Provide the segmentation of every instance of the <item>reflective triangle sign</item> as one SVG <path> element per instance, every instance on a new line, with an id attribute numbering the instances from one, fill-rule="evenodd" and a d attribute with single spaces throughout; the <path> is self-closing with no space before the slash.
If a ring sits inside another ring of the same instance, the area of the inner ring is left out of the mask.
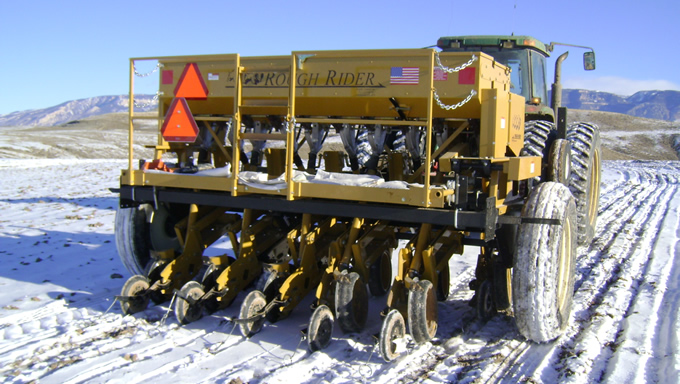
<path id="1" fill-rule="evenodd" d="M 185 67 L 183 72 L 174 91 L 176 97 L 180 97 L 188 99 L 206 99 L 208 95 L 208 89 L 196 63 L 188 63 Z"/>
<path id="2" fill-rule="evenodd" d="M 169 142 L 189 142 L 193 143 L 196 139 L 199 132 L 197 125 L 191 113 L 185 98 L 178 97 L 174 98 L 166 114 L 161 130 L 162 137 Z"/>

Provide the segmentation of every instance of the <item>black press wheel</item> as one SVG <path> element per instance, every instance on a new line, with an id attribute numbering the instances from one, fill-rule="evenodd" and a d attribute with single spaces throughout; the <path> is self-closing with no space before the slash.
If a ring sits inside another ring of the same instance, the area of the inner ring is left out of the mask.
<path id="1" fill-rule="evenodd" d="M 344 274 L 336 281 L 335 300 L 335 306 L 337 318 L 340 327 L 344 333 L 360 332 L 366 323 L 368 307 L 368 296 L 365 284 L 357 272 L 352 272 L 348 274 Z"/>
<path id="2" fill-rule="evenodd" d="M 175 208 L 174 211 L 164 205 L 159 205 L 157 209 L 154 209 L 151 217 L 149 231 L 150 229 L 150 242 L 153 249 L 157 251 L 163 251 L 173 249 L 180 253 L 182 250 L 180 243 L 174 228 L 177 223 L 185 216 L 179 213 L 179 208 Z"/>
<path id="3" fill-rule="evenodd" d="M 450 272 L 448 264 L 441 271 L 437 272 L 437 288 L 436 292 L 438 301 L 446 301 L 449 295 L 450 291 Z"/>
<path id="4" fill-rule="evenodd" d="M 511 285 L 512 277 L 512 270 L 499 262 L 495 262 L 493 268 L 493 292 L 495 308 L 501 312 L 510 308 L 512 304 L 512 289 Z"/>
<path id="5" fill-rule="evenodd" d="M 211 263 L 207 267 L 205 272 L 202 278 L 202 284 L 204 291 L 209 291 L 216 286 L 216 280 L 220 275 L 224 269 L 216 265 Z M 211 313 L 217 311 L 219 308 L 219 303 L 215 295 L 211 297 L 207 297 L 203 302 L 203 306 L 207 311 Z"/>
<path id="6" fill-rule="evenodd" d="M 416 343 L 421 344 L 429 341 L 435 336 L 437 329 L 437 302 L 435 290 L 432 283 L 427 280 L 421 280 L 414 283 L 409 290 L 408 299 L 408 321 L 410 333 Z"/>
<path id="7" fill-rule="evenodd" d="M 145 269 L 145 274 L 147 277 L 150 284 L 161 279 L 161 274 L 167 264 L 164 260 L 151 260 L 147 265 Z M 149 298 L 156 304 L 160 304 L 170 299 L 170 296 L 162 293 L 160 290 L 149 291 Z"/>
<path id="8" fill-rule="evenodd" d="M 368 283 L 370 291 L 373 296 L 383 296 L 389 291 L 392 280 L 392 266 L 391 261 L 392 249 L 390 248 L 384 251 L 370 267 L 369 272 L 369 279 Z"/>

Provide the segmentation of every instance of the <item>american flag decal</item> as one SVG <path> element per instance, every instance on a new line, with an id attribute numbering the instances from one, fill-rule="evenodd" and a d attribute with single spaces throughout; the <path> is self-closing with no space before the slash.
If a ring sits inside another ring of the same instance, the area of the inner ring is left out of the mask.
<path id="1" fill-rule="evenodd" d="M 390 77 L 390 84 L 415 85 L 419 84 L 419 67 L 392 67 Z"/>

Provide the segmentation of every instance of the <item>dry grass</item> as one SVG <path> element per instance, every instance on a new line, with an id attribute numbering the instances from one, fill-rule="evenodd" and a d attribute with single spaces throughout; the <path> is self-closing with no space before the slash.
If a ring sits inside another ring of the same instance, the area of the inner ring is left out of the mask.
<path id="1" fill-rule="evenodd" d="M 673 145 L 676 139 L 680 139 L 680 123 L 653 119 L 641 118 L 622 114 L 596 111 L 578 110 L 570 110 L 568 116 L 569 122 L 581 121 L 594 123 L 600 126 L 603 150 L 603 159 L 608 160 L 678 160 L 680 148 L 674 150 Z"/>
<path id="2" fill-rule="evenodd" d="M 14 128 L 2 128 L 0 138 L 0 158 L 128 158 L 128 138 L 127 113 L 117 113 L 93 117 L 54 127 Z M 604 160 L 627 160 L 631 159 L 650 160 L 678 160 L 678 153 L 673 147 L 674 141 L 680 138 L 680 129 L 679 124 L 666 121 L 641 118 L 620 114 L 596 111 L 569 110 L 569 121 L 583 121 L 592 122 L 600 126 L 602 134 L 603 156 Z M 157 128 L 155 120 L 140 120 L 135 129 L 135 158 L 151 158 L 152 150 L 144 147 L 157 143 Z M 342 144 L 335 142 L 326 145 L 332 145 L 334 150 L 342 150 Z M 308 149 L 305 144 L 300 150 L 302 156 L 306 156 Z"/>

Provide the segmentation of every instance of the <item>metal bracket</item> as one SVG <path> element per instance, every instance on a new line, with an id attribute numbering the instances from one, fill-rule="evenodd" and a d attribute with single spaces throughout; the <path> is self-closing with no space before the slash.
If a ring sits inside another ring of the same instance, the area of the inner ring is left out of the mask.
<path id="1" fill-rule="evenodd" d="M 316 56 L 316 54 L 299 54 L 301 55 L 297 55 L 297 69 L 303 69 L 303 64 L 308 58 Z"/>
<path id="2" fill-rule="evenodd" d="M 488 197 L 486 200 L 486 208 L 485 238 L 486 241 L 489 241 L 495 238 L 496 225 L 498 221 L 498 210 L 496 207 L 496 197 Z"/>
<path id="3" fill-rule="evenodd" d="M 200 298 L 197 300 L 190 297 L 186 296 L 183 295 L 180 290 L 176 289 L 174 291 L 174 295 L 184 300 L 190 304 L 192 306 L 196 305 L 200 300 L 202 298 Z"/>
<path id="4" fill-rule="evenodd" d="M 558 139 L 567 139 L 567 107 L 559 107 L 557 111 L 557 123 Z"/>

